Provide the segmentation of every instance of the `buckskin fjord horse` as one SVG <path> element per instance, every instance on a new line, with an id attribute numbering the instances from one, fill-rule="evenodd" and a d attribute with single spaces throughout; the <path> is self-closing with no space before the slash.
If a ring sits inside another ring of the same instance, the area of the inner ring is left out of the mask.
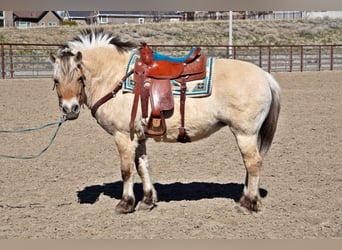
<path id="1" fill-rule="evenodd" d="M 80 111 L 80 107 L 84 104 L 91 109 L 97 106 L 93 114 L 100 126 L 114 137 L 120 155 L 123 184 L 123 192 L 121 200 L 116 206 L 115 211 L 119 213 L 129 213 L 138 209 L 149 210 L 156 206 L 157 196 L 149 172 L 150 167 L 146 150 L 146 140 L 152 137 L 155 141 L 168 142 L 176 142 L 179 135 L 179 129 L 181 121 L 180 98 L 174 96 L 174 111 L 172 116 L 165 121 L 167 129 L 163 135 L 153 136 L 146 134 L 146 121 L 139 106 L 130 127 L 131 111 L 135 95 L 123 92 L 121 88 L 122 82 L 126 77 L 127 66 L 133 54 L 137 54 L 138 46 L 132 42 L 124 42 L 118 37 L 99 29 L 82 31 L 75 39 L 69 41 L 57 51 L 57 55 L 50 55 L 50 59 L 54 66 L 53 78 L 61 109 L 67 119 L 72 120 L 78 118 Z M 235 60 L 215 58 L 213 62 L 212 91 L 208 97 L 196 98 L 187 98 L 185 105 L 185 125 L 187 136 L 193 141 L 206 137 L 228 124 L 235 137 L 246 169 L 246 175 L 244 188 L 240 204 L 251 211 L 259 211 L 261 204 L 259 189 L 259 179 L 262 163 L 262 158 L 268 150 L 272 142 L 276 130 L 280 107 L 280 87 L 274 78 L 268 73 L 251 63 Z M 143 187 L 143 198 L 136 207 L 135 196 L 133 190 L 134 181 L 132 176 L 135 169 L 141 178 Z M 99 105 L 98 101 L 109 94 L 110 96 L 103 105 Z"/>

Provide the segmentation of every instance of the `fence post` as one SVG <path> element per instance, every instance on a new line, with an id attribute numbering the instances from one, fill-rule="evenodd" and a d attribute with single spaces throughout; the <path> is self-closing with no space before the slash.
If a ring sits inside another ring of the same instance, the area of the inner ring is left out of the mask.
<path id="1" fill-rule="evenodd" d="M 293 66 L 293 48 L 294 47 L 290 46 L 290 59 L 289 57 L 290 63 L 290 70 L 288 71 L 292 72 Z"/>
<path id="2" fill-rule="evenodd" d="M 303 72 L 303 45 L 301 45 L 300 48 L 300 71 Z"/>
<path id="3" fill-rule="evenodd" d="M 13 71 L 14 73 L 13 66 L 13 56 L 12 45 L 9 45 L 9 50 L 10 64 L 10 77 L 13 78 Z"/>
<path id="4" fill-rule="evenodd" d="M 262 48 L 263 47 L 259 46 L 259 67 L 262 68 Z"/>
<path id="5" fill-rule="evenodd" d="M 2 79 L 5 79 L 5 59 L 4 50 L 4 46 L 2 43 L 1 48 L 1 71 Z"/>
<path id="6" fill-rule="evenodd" d="M 272 47 L 268 46 L 268 71 L 270 74 L 271 70 L 271 48 Z"/>
<path id="7" fill-rule="evenodd" d="M 318 62 L 318 70 L 321 71 L 321 45 L 319 45 L 319 53 L 318 57 L 319 55 Z"/>
<path id="8" fill-rule="evenodd" d="M 330 70 L 333 71 L 334 60 L 333 55 L 334 57 L 334 49 L 332 44 L 330 47 L 331 48 L 330 51 L 330 60 L 331 58 L 330 63 Z"/>

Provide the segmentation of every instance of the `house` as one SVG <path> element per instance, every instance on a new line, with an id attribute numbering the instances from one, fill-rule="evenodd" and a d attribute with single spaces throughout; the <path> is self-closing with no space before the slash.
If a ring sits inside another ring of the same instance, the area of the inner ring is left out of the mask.
<path id="1" fill-rule="evenodd" d="M 59 25 L 61 23 L 62 19 L 58 14 L 57 12 L 53 11 L 14 11 L 13 14 L 13 20 L 14 26 L 20 28 L 39 27 L 43 27 L 47 26 L 51 27 Z"/>
<path id="2" fill-rule="evenodd" d="M 0 27 L 4 27 L 13 26 L 13 11 L 0 11 Z"/>
<path id="3" fill-rule="evenodd" d="M 91 18 L 91 24 L 118 24 L 133 23 L 137 23 L 141 24 L 149 22 L 169 22 L 180 21 L 183 17 L 181 13 L 174 11 L 94 11 Z"/>
<path id="4" fill-rule="evenodd" d="M 172 22 L 179 21 L 183 19 L 183 15 L 179 12 L 171 11 L 64 11 L 62 15 L 63 20 L 74 21 L 78 24 L 93 25 L 120 24 L 133 23 L 137 23 L 142 24 L 146 22 Z"/>
<path id="5" fill-rule="evenodd" d="M 332 18 L 342 18 L 342 11 L 306 11 L 306 17 L 311 18 L 323 18 L 327 17 Z"/>
<path id="6" fill-rule="evenodd" d="M 57 12 L 53 11 L 0 11 L 0 27 L 9 27 L 14 26 L 20 28 L 38 27 L 51 26 L 55 26 L 59 25 L 62 19 Z"/>
<path id="7" fill-rule="evenodd" d="M 276 19 L 281 20 L 302 19 L 306 18 L 310 19 L 315 18 L 342 18 L 342 11 L 247 11 L 246 14 L 246 18 L 249 19 L 270 20 L 274 20 Z"/>
<path id="8" fill-rule="evenodd" d="M 169 22 L 180 21 L 183 17 L 181 13 L 173 11 L 94 11 L 91 16 L 91 24 L 120 24 L 133 23 L 137 23 L 141 24 L 151 22 Z"/>
<path id="9" fill-rule="evenodd" d="M 94 11 L 63 11 L 61 14 L 63 21 L 74 21 L 76 24 L 81 25 L 86 25 L 90 24 L 91 16 L 93 12 Z"/>

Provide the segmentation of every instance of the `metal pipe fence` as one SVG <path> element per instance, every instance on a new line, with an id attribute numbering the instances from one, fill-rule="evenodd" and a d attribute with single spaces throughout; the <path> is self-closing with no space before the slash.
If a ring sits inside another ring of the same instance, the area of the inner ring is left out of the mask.
<path id="1" fill-rule="evenodd" d="M 227 45 L 150 45 L 154 50 L 168 55 L 173 57 L 186 55 L 193 47 L 201 47 L 203 52 L 209 57 L 228 58 L 237 59 L 250 62 L 257 65 L 265 70 L 269 72 L 317 71 L 336 70 L 342 70 L 342 45 L 284 45 L 280 46 L 272 45 L 262 45 L 256 46 L 237 45 L 230 47 Z M 49 61 L 49 54 L 56 52 L 60 44 L 10 44 L 0 43 L 0 48 L 1 78 L 27 78 L 48 77 L 52 77 L 52 66 Z"/>
<path id="2" fill-rule="evenodd" d="M 305 71 L 342 70 L 342 45 L 270 45 L 236 45 L 231 47 L 232 55 L 229 54 L 230 48 L 228 45 L 199 45 L 206 55 L 216 57 L 238 59 L 238 60 L 247 61 L 257 65 L 265 70 L 269 72 L 282 72 Z M 184 55 L 188 50 L 197 45 L 155 45 L 152 47 L 157 51 L 171 55 Z"/>
<path id="3" fill-rule="evenodd" d="M 55 53 L 57 49 L 60 45 L 58 44 L 4 44 L 0 44 L 1 70 L 1 78 L 28 78 L 47 77 L 51 77 L 52 73 L 52 66 L 49 60 L 49 53 Z"/>

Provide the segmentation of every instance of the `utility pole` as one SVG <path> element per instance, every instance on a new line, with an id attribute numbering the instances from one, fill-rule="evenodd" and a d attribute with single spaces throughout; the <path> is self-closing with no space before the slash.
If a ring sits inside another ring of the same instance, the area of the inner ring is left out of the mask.
<path id="1" fill-rule="evenodd" d="M 228 43 L 229 47 L 229 57 L 230 59 L 234 56 L 232 54 L 233 38 L 233 33 L 232 35 L 233 30 L 232 27 L 233 11 L 229 11 L 229 45 Z"/>

